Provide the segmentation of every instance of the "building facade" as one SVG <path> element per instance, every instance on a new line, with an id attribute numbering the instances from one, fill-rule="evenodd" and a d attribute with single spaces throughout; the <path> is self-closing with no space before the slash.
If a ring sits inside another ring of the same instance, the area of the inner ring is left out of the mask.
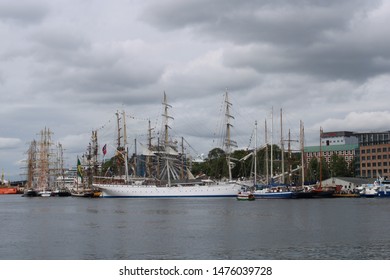
<path id="1" fill-rule="evenodd" d="M 347 162 L 349 166 L 353 161 L 355 157 L 356 151 L 359 147 L 358 144 L 349 144 L 345 145 L 335 145 L 321 146 L 317 146 L 305 147 L 304 149 L 306 161 L 307 165 L 313 157 L 318 158 L 323 157 L 328 164 L 329 164 L 333 155 L 337 155 L 344 158 L 346 162 Z"/>
<path id="2" fill-rule="evenodd" d="M 330 132 L 322 133 L 321 138 L 321 146 L 304 147 L 305 155 L 307 164 L 313 157 L 320 158 L 321 155 L 329 164 L 332 154 L 336 154 L 339 156 L 343 156 L 348 164 L 354 163 L 355 176 L 365 178 L 390 177 L 390 131 L 380 132 L 368 132 L 368 133 L 344 131 L 339 131 L 335 132 Z"/>
<path id="3" fill-rule="evenodd" d="M 359 150 L 360 155 L 359 158 L 359 163 L 360 173 L 361 177 L 375 178 L 380 177 L 390 177 L 390 143 L 386 144 L 382 144 L 361 146 L 360 145 Z"/>
<path id="4" fill-rule="evenodd" d="M 358 144 L 358 137 L 355 136 L 353 132 L 345 131 L 339 131 L 337 132 L 328 132 L 322 133 L 321 138 L 321 144 L 322 146 L 343 145 L 354 145 Z"/>

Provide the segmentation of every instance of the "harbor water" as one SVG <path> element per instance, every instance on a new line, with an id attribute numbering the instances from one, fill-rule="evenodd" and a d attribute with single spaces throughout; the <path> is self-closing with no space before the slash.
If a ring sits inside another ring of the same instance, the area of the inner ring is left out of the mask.
<path id="1" fill-rule="evenodd" d="M 234 198 L 140 199 L 114 199 L 102 198 L 94 199 L 69 197 L 59 198 L 28 198 L 17 195 L 2 195 L 0 199 L 0 244 L 1 260 L 149 260 L 228 260 L 232 259 L 243 260 L 345 260 L 390 259 L 390 199 L 370 198 L 290 199 L 275 200 L 238 201 Z"/>

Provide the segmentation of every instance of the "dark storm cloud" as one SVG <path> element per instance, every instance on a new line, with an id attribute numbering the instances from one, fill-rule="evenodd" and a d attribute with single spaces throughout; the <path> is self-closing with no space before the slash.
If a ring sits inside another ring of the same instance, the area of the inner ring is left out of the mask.
<path id="1" fill-rule="evenodd" d="M 218 0 L 214 1 L 200 0 L 193 0 L 189 1 L 167 1 L 154 3 L 145 10 L 143 19 L 151 23 L 157 28 L 171 30 L 187 28 L 193 30 L 199 35 L 217 39 L 222 39 L 238 43 L 267 42 L 299 45 L 303 45 L 317 40 L 326 31 L 346 29 L 355 17 L 364 16 L 369 9 L 377 6 L 377 1 L 357 1 L 353 0 L 343 1 L 251 1 Z"/>
<path id="2" fill-rule="evenodd" d="M 300 73 L 317 76 L 326 79 L 344 79 L 359 80 L 390 71 L 390 52 L 388 47 L 390 40 L 384 35 L 386 26 L 370 26 L 369 15 L 379 7 L 379 1 L 233 1 L 224 1 L 170 1 L 150 6 L 144 13 L 144 19 L 157 28 L 168 30 L 187 29 L 202 40 L 221 41 L 232 42 L 237 48 L 227 49 L 224 54 L 224 61 L 228 67 L 250 67 L 262 73 L 270 71 L 276 73 Z M 382 28 L 382 34 L 375 29 Z"/>
<path id="3" fill-rule="evenodd" d="M 36 1 L 5 1 L 1 0 L 0 3 L 0 21 L 8 21 L 20 24 L 33 24 L 41 22 L 44 19 L 48 12 L 48 7 L 44 4 L 40 2 Z"/>
<path id="4" fill-rule="evenodd" d="M 35 63 L 36 70 L 31 74 L 34 79 L 34 89 L 42 94 L 48 94 L 49 98 L 65 94 L 77 97 L 79 101 L 90 102 L 117 102 L 123 99 L 122 95 L 130 90 L 138 89 L 155 83 L 159 80 L 164 70 L 164 66 L 154 61 L 155 53 L 141 42 L 137 41 L 129 41 L 113 43 L 101 43 L 97 44 L 89 41 L 89 38 L 71 30 L 48 29 L 42 30 L 31 36 L 34 43 L 31 49 L 31 57 Z"/>

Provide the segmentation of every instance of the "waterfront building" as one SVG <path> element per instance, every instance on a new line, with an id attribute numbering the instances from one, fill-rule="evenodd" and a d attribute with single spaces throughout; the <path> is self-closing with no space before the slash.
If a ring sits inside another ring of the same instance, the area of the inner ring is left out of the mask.
<path id="1" fill-rule="evenodd" d="M 329 164 L 332 156 L 335 154 L 344 158 L 346 162 L 350 165 L 355 157 L 356 150 L 359 148 L 358 144 L 347 144 L 343 145 L 339 145 L 317 146 L 309 146 L 304 148 L 304 151 L 306 160 L 306 164 L 308 164 L 313 157 L 318 158 L 323 157 L 328 164 Z"/>
<path id="2" fill-rule="evenodd" d="M 358 137 L 355 136 L 353 132 L 347 131 L 339 131 L 335 132 L 323 132 L 321 136 L 321 145 L 323 146 L 344 145 L 354 145 L 358 144 Z"/>
<path id="3" fill-rule="evenodd" d="M 325 186 L 340 186 L 340 190 L 339 191 L 343 193 L 355 193 L 359 191 L 359 187 L 369 184 L 372 184 L 372 179 L 370 178 L 366 178 L 346 177 L 332 177 L 323 181 L 322 180 L 322 185 Z"/>
<path id="4" fill-rule="evenodd" d="M 373 178 L 382 177 L 390 177 L 390 143 L 385 144 L 378 144 L 362 146 L 359 147 L 359 163 L 358 161 L 360 172 L 360 176 L 363 177 Z"/>
<path id="5" fill-rule="evenodd" d="M 370 178 L 385 177 L 390 178 L 390 131 L 378 132 L 360 132 L 338 131 L 336 132 L 324 132 L 321 136 L 321 146 L 311 146 L 304 149 L 306 160 L 306 165 L 313 157 L 320 158 L 321 155 L 329 164 L 332 155 L 336 154 L 343 157 L 349 165 L 354 161 L 354 172 L 356 177 Z M 320 156 L 320 150 L 322 151 Z"/>
<path id="6" fill-rule="evenodd" d="M 355 175 L 357 176 L 370 178 L 385 177 L 390 177 L 390 131 L 386 131 L 382 132 L 357 132 L 352 135 L 357 136 L 358 140 L 359 148 L 356 153 L 355 168 Z"/>

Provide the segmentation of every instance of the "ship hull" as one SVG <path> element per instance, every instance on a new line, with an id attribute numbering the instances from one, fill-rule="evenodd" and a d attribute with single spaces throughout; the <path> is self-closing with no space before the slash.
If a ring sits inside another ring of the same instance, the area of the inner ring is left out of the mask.
<path id="1" fill-rule="evenodd" d="M 293 194 L 292 192 L 281 192 L 277 193 L 269 192 L 254 192 L 254 195 L 256 199 L 287 199 L 292 198 Z"/>
<path id="2" fill-rule="evenodd" d="M 16 194 L 18 193 L 18 189 L 17 188 L 7 187 L 0 187 L 0 195 L 5 194 Z"/>
<path id="3" fill-rule="evenodd" d="M 109 198 L 168 198 L 191 197 L 236 197 L 241 188 L 239 185 L 223 184 L 212 186 L 172 186 L 172 187 L 148 185 L 122 185 L 100 184 L 94 184 L 94 187 L 99 188 L 102 192 L 102 197 Z"/>

